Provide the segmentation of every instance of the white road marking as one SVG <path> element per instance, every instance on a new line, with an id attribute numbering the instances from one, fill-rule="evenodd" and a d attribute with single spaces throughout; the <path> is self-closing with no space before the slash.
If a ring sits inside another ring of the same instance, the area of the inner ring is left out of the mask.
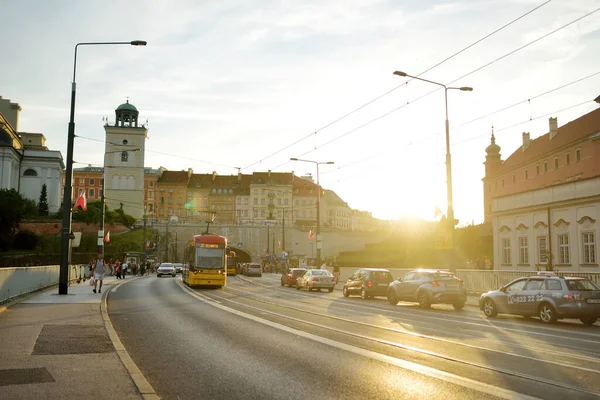
<path id="1" fill-rule="evenodd" d="M 231 308 L 221 304 L 217 304 L 208 297 L 199 294 L 177 282 L 184 291 L 205 303 L 225 311 L 256 322 L 336 348 L 343 350 L 365 357 L 434 378 L 453 384 L 505 399 L 513 399 L 534 400 L 539 398 L 526 395 L 503 388 L 491 385 L 419 364 L 363 349 L 330 339 L 322 337 L 261 318 Z"/>

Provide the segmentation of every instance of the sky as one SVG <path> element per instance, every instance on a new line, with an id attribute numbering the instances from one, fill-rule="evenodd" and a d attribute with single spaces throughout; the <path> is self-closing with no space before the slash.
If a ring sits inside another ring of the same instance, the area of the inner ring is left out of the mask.
<path id="1" fill-rule="evenodd" d="M 371 211 L 376 218 L 397 219 L 409 216 L 433 220 L 436 207 L 446 211 L 445 120 L 444 93 L 437 85 L 392 75 L 397 70 L 442 84 L 474 87 L 472 92 L 448 90 L 454 209 L 460 225 L 483 221 L 483 164 L 493 125 L 504 160 L 522 145 L 522 132 L 530 132 L 532 139 L 548 132 L 548 117 L 557 117 L 559 127 L 595 109 L 600 81 L 597 52 L 600 47 L 600 3 L 596 0 L 466 0 L 462 1 L 394 0 L 225 0 L 115 1 L 22 0 L 2 3 L 0 96 L 22 105 L 19 131 L 44 133 L 48 148 L 66 153 L 74 47 L 79 42 L 147 40 L 148 46 L 80 46 L 77 59 L 75 167 L 103 164 L 103 116 L 114 122 L 116 107 L 128 99 L 140 112 L 140 121 L 149 121 L 145 166 L 226 175 L 258 171 L 293 172 L 297 175 L 316 174 L 315 164 L 288 161 L 293 157 L 336 164 L 320 166 L 320 184 L 343 198 L 354 209 Z M 538 7 L 504 29 L 500 28 Z M 593 11 L 592 15 L 559 29 Z"/>

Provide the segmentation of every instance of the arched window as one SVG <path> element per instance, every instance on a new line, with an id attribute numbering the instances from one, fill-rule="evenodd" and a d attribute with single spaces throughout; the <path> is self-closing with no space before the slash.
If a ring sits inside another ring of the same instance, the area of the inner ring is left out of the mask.
<path id="1" fill-rule="evenodd" d="M 134 178 L 133 176 L 129 176 L 127 179 L 127 189 L 133 190 L 134 188 Z"/>
<path id="2" fill-rule="evenodd" d="M 121 161 L 123 162 L 127 162 L 128 160 L 128 155 L 127 151 L 123 151 L 121 154 Z"/>
<path id="3" fill-rule="evenodd" d="M 28 169 L 24 171 L 23 176 L 32 176 L 34 177 L 38 175 L 36 171 L 32 169 Z"/>

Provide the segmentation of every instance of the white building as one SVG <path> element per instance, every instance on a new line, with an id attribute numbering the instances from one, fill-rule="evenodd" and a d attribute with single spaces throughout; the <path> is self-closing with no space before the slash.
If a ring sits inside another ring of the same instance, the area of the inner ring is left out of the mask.
<path id="1" fill-rule="evenodd" d="M 19 114 L 22 108 L 16 103 L 12 103 L 7 99 L 0 98 L 0 189 L 15 189 L 25 197 L 38 202 L 44 184 L 46 184 L 49 213 L 56 213 L 60 209 L 62 194 L 62 181 L 64 170 L 63 158 L 60 152 L 48 150 L 45 143 L 46 138 L 40 133 L 18 132 Z"/>

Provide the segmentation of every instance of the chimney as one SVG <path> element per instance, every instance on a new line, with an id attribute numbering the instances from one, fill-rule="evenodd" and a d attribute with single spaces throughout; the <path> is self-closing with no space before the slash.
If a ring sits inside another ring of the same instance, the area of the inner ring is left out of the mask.
<path id="1" fill-rule="evenodd" d="M 530 145 L 531 142 L 530 137 L 530 133 L 528 132 L 523 132 L 522 135 L 523 143 L 522 147 L 522 151 L 525 152 Z"/>
<path id="2" fill-rule="evenodd" d="M 268 170 L 268 177 L 270 180 L 271 176 L 271 170 Z"/>
<path id="3" fill-rule="evenodd" d="M 216 178 L 217 174 L 216 170 L 215 172 L 214 170 L 212 173 L 212 181 L 214 182 Z"/>
<path id="4" fill-rule="evenodd" d="M 188 168 L 188 177 L 191 177 L 193 174 L 193 170 L 192 168 Z"/>
<path id="5" fill-rule="evenodd" d="M 242 180 L 242 174 L 243 173 L 239 172 L 238 173 L 237 179 L 239 184 Z"/>
<path id="6" fill-rule="evenodd" d="M 549 120 L 549 139 L 551 140 L 557 135 L 558 131 L 557 119 L 555 116 L 554 118 L 550 117 Z"/>

